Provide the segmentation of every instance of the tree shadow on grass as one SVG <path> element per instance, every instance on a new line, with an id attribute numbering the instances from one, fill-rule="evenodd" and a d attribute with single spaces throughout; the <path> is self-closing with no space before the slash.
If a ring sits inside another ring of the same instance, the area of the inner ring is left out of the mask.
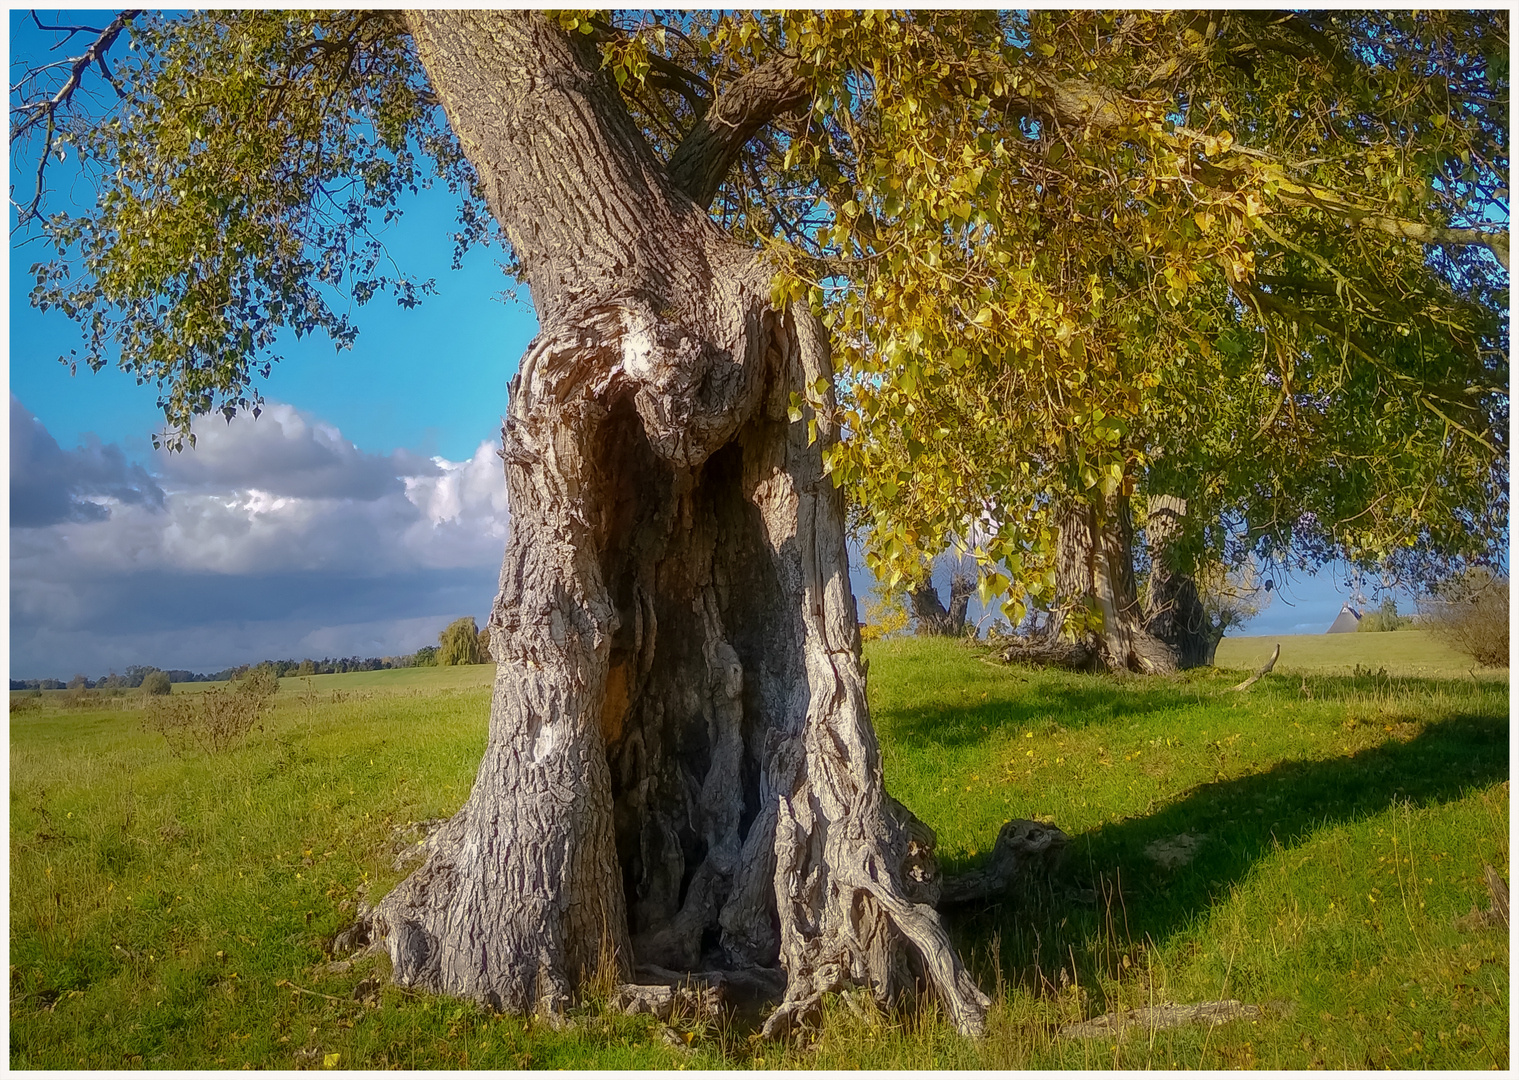
<path id="1" fill-rule="evenodd" d="M 1067 884 L 1093 888 L 1098 897 L 1098 909 L 1076 907 L 1061 898 L 1061 886 L 1043 900 L 1023 896 L 953 920 L 955 935 L 967 953 L 984 955 L 998 941 L 1004 968 L 1034 985 L 1048 974 L 1040 969 L 1085 954 L 1081 967 L 1097 967 L 1099 950 L 1106 956 L 1147 938 L 1158 943 L 1191 925 L 1274 850 L 1299 844 L 1318 829 L 1361 820 L 1403 803 L 1418 807 L 1437 805 L 1509 777 L 1508 724 L 1505 716 L 1464 713 L 1430 724 L 1408 741 L 1390 741 L 1344 758 L 1284 761 L 1261 773 L 1198 785 L 1151 814 L 1110 823 L 1073 838 L 1063 874 Z M 1167 870 L 1144 853 L 1147 845 L 1185 833 L 1203 838 L 1189 864 Z M 1102 896 L 1112 897 L 1115 884 L 1121 888 L 1120 934 L 1115 934 Z"/>
<path id="2" fill-rule="evenodd" d="M 1007 676 L 1030 685 L 998 699 L 946 705 L 935 701 L 921 707 L 880 708 L 874 718 L 881 732 L 902 747 L 940 746 L 951 750 L 971 746 L 1004 731 L 1051 733 L 1055 727 L 1075 732 L 1095 725 L 1142 721 L 1155 715 L 1212 708 L 1235 699 L 1230 692 L 1237 672 L 1204 669 L 1174 677 L 1139 677 L 1037 672 L 1029 676 L 1007 667 Z M 1309 702 L 1363 702 L 1394 711 L 1406 700 L 1417 713 L 1420 699 L 1442 693 L 1469 700 L 1473 694 L 1493 697 L 1495 709 L 1507 712 L 1507 684 L 1466 679 L 1403 676 L 1369 672 L 1351 675 L 1289 673 L 1256 685 L 1253 694 L 1258 704 L 1269 701 L 1292 706 Z"/>
<path id="3" fill-rule="evenodd" d="M 1033 730 L 1046 735 L 1056 728 L 1075 731 L 1094 725 L 1138 720 L 1154 714 L 1199 707 L 1200 698 L 1205 705 L 1210 689 L 1170 681 L 1147 683 L 1131 682 L 1107 676 L 1071 676 L 1082 681 L 1076 686 L 1041 686 L 1021 697 L 947 706 L 935 703 L 925 707 L 882 709 L 875 719 L 883 733 L 898 745 L 961 748 L 981 742 L 1001 731 Z"/>

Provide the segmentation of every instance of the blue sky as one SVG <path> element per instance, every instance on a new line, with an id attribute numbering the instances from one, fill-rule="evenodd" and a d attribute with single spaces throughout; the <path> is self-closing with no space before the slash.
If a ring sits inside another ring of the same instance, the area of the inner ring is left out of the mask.
<path id="1" fill-rule="evenodd" d="M 134 664 L 209 670 L 270 657 L 389 655 L 414 651 L 460 614 L 483 620 L 493 598 L 509 515 L 496 447 L 508 380 L 537 326 L 529 304 L 500 296 L 511 285 L 491 248 L 473 251 L 460 271 L 450 269 L 453 203 L 443 190 L 411 200 L 402 219 L 381 234 L 398 264 L 415 277 L 435 279 L 438 292 L 408 312 L 381 295 L 356 313 L 361 332 L 354 349 L 338 353 L 324 337 L 280 344 L 285 359 L 260 388 L 270 405 L 260 420 L 207 418 L 198 425 L 199 447 L 174 456 L 151 449 L 151 434 L 162 426 L 155 391 L 112 369 L 73 376 L 58 360 L 83 338 L 67 317 L 30 308 L 28 266 L 47 255 L 36 243 L 13 246 L 9 266 L 11 674 L 17 678 L 96 676 Z M 1322 632 L 1348 595 L 1327 575 L 1287 583 L 1245 634 Z M 36 38 L 12 12 L 13 56 Z M 92 192 L 76 183 L 63 197 L 87 201 Z M 855 572 L 856 593 L 868 592 L 869 576 Z"/>

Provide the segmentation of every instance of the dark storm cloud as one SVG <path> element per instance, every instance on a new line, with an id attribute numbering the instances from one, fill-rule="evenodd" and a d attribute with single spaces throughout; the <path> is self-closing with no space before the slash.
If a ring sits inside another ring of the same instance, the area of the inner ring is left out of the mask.
<path id="1" fill-rule="evenodd" d="M 470 461 L 363 454 L 334 428 L 288 406 L 275 404 L 255 423 L 225 424 L 217 417 L 197 425 L 197 447 L 165 461 L 157 478 L 128 462 L 116 446 L 91 446 L 67 455 L 27 411 L 13 407 L 13 496 L 23 512 L 11 531 L 11 667 L 13 678 L 65 677 L 79 670 L 96 675 L 133 664 L 210 670 L 271 657 L 396 655 L 435 641 L 440 628 L 461 614 L 483 618 L 493 601 L 508 518 L 504 483 L 493 440 L 484 440 Z"/>
<path id="2" fill-rule="evenodd" d="M 13 394 L 10 400 L 10 521 L 12 528 L 38 528 L 65 522 L 103 521 L 111 516 L 107 500 L 159 510 L 164 509 L 164 492 L 142 466 L 129 463 L 118 446 L 102 444 L 93 439 L 72 451 L 64 451 L 41 424 Z"/>

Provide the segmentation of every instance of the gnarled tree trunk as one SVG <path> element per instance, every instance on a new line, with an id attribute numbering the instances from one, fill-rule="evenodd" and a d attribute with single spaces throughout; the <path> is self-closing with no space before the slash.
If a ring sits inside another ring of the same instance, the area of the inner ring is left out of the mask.
<path id="1" fill-rule="evenodd" d="M 878 747 L 869 721 L 846 558 L 842 498 L 822 472 L 822 450 L 835 435 L 825 411 L 816 445 L 786 415 L 791 393 L 831 375 L 826 331 L 806 307 L 773 311 L 768 266 L 719 232 L 703 211 L 720 168 L 683 161 L 679 188 L 633 126 L 590 47 L 533 13 L 439 12 L 408 17 L 421 58 L 529 278 L 542 330 L 515 377 L 502 448 L 513 519 L 490 629 L 497 669 L 487 749 L 468 803 L 430 839 L 423 864 L 376 907 L 372 921 L 401 983 L 467 996 L 505 1009 L 558 1011 L 598 971 L 625 978 L 639 963 L 677 969 L 781 965 L 787 994 L 766 1030 L 782 1031 L 838 987 L 867 984 L 884 999 L 921 975 L 965 1032 L 979 1031 L 987 1002 L 956 959 L 939 920 L 931 835 L 884 792 Z M 728 126 L 702 131 L 702 152 L 722 155 L 721 132 L 743 133 L 752 116 L 726 116 L 721 100 L 712 108 Z M 764 90 L 773 109 L 798 97 L 784 79 Z"/>
<path id="2" fill-rule="evenodd" d="M 917 633 L 926 636 L 947 636 L 958 637 L 965 634 L 969 598 L 975 586 L 974 577 L 957 571 L 951 577 L 949 606 L 944 605 L 932 583 L 930 574 L 907 591 L 916 621 Z"/>

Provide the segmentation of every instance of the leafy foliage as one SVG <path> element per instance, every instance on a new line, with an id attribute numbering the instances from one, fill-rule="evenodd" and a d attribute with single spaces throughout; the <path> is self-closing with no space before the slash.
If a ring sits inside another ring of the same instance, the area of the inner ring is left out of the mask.
<path id="1" fill-rule="evenodd" d="M 423 646 L 413 655 L 411 666 L 438 666 L 439 647 L 435 646 Z"/>
<path id="2" fill-rule="evenodd" d="M 905 630 L 909 622 L 909 616 L 902 591 L 879 591 L 876 598 L 866 605 L 865 619 L 860 629 L 862 641 L 871 642 Z"/>
<path id="3" fill-rule="evenodd" d="M 448 666 L 484 663 L 486 658 L 481 655 L 480 642 L 480 632 L 473 617 L 462 617 L 452 623 L 441 632 L 435 662 L 439 666 Z"/>
<path id="4" fill-rule="evenodd" d="M 836 409 L 846 436 L 827 463 L 861 511 L 868 565 L 890 588 L 917 578 L 927 559 L 952 546 L 977 557 L 983 603 L 1004 596 L 1010 622 L 1055 599 L 1056 524 L 1065 505 L 1116 496 L 1186 498 L 1191 530 L 1175 547 L 1188 564 L 1349 560 L 1425 581 L 1459 561 L 1494 561 L 1505 547 L 1508 512 L 1508 18 L 1503 12 L 794 12 L 559 13 L 560 28 L 594 41 L 631 114 L 675 173 L 763 75 L 786 85 L 723 170 L 711 212 L 736 237 L 766 249 L 777 267 L 776 304 L 807 297 L 830 325 L 841 374 L 793 397 L 793 420 Z M 353 326 L 330 300 L 341 286 L 361 303 L 383 289 L 409 304 L 426 288 L 389 269 L 369 229 L 434 170 L 465 198 L 459 246 L 488 232 L 466 160 L 436 114 L 401 25 L 384 14 L 217 12 L 177 20 L 140 16 L 129 28 L 138 56 L 124 68 L 125 101 L 108 120 L 83 115 L 59 136 L 98 171 L 99 208 L 46 225 L 60 258 L 38 267 L 37 303 L 58 305 L 88 328 L 90 366 L 106 364 L 114 340 L 126 369 L 158 384 L 175 445 L 197 413 L 253 407 L 281 328 L 352 341 Z"/>
<path id="5" fill-rule="evenodd" d="M 86 329 L 86 351 L 65 361 L 98 369 L 115 360 L 141 383 L 157 384 L 171 448 L 181 446 L 196 415 L 260 408 L 254 379 L 269 377 L 278 334 L 326 332 L 340 348 L 351 345 L 357 332 L 341 301 L 345 295 L 361 306 L 382 291 L 410 307 L 433 287 L 395 269 L 373 227 L 399 215 L 401 198 L 439 177 L 464 200 L 456 253 L 488 234 L 468 163 L 426 95 L 424 75 L 401 29 L 383 12 L 200 12 L 176 19 L 144 13 L 130 23 L 131 55 L 115 69 L 122 100 L 109 114 L 64 115 L 49 145 L 75 152 L 96 186 L 96 206 L 80 213 L 56 212 L 41 227 L 57 256 L 33 266 L 35 305 L 60 309 Z"/>
<path id="6" fill-rule="evenodd" d="M 168 673 L 157 669 L 148 672 L 143 678 L 141 684 L 141 688 L 145 696 L 164 696 L 170 694 L 172 689 L 171 681 Z"/>
<path id="7" fill-rule="evenodd" d="M 846 438 L 829 463 L 863 509 L 868 566 L 891 586 L 910 580 L 946 545 L 979 557 L 983 600 L 1011 591 L 1010 619 L 1053 597 L 1055 524 L 1064 501 L 1134 493 L 1182 496 L 1193 506 L 1190 559 L 1386 562 L 1426 578 L 1450 552 L 1493 558 L 1507 523 L 1507 116 L 1507 21 L 1460 13 L 1335 14 L 1071 12 L 838 12 L 689 18 L 637 15 L 616 26 L 580 18 L 578 32 L 606 32 L 602 50 L 633 111 L 666 149 L 708 96 L 783 58 L 793 58 L 814 86 L 812 108 L 752 142 L 714 211 L 736 233 L 776 245 L 778 302 L 810 295 L 834 331 Z M 830 407 L 826 385 L 793 398 L 792 419 Z"/>
<path id="8" fill-rule="evenodd" d="M 1399 615 L 1395 599 L 1387 597 L 1382 602 L 1378 610 L 1364 615 L 1356 628 L 1359 633 L 1389 632 L 1405 629 L 1413 625 L 1413 620 L 1409 617 Z"/>

